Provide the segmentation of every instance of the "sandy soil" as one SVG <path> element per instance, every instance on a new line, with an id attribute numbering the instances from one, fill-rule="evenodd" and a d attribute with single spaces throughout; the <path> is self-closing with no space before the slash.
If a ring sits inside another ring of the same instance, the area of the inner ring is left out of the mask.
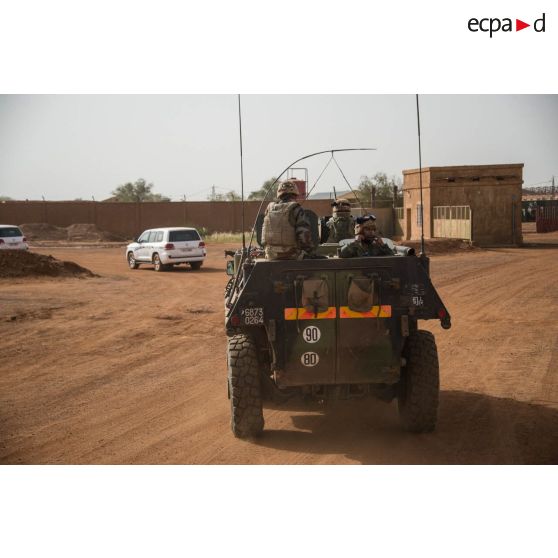
<path id="1" fill-rule="evenodd" d="M 236 440 L 230 431 L 226 381 L 226 337 L 223 330 L 222 292 L 226 282 L 223 253 L 227 245 L 210 246 L 207 262 L 199 273 L 186 268 L 159 274 L 146 266 L 135 271 L 127 269 L 122 248 L 63 247 L 37 248 L 38 252 L 73 261 L 101 275 L 97 278 L 38 278 L 0 279 L 0 463 L 256 463 L 339 464 L 362 463 L 558 463 L 558 233 L 539 234 L 525 233 L 525 248 L 502 248 L 432 256 L 432 278 L 451 313 L 454 327 L 444 332 L 437 322 L 424 322 L 423 327 L 435 332 L 441 360 L 441 400 L 438 427 L 434 434 L 412 435 L 400 431 L 396 405 L 373 401 L 341 402 L 324 407 L 294 403 L 265 411 L 266 431 L 258 442 Z"/>

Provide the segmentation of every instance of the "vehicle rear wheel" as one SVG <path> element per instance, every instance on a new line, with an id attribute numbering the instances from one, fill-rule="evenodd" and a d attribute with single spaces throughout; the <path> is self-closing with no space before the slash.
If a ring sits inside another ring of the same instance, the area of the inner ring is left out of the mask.
<path id="1" fill-rule="evenodd" d="M 250 336 L 239 334 L 228 339 L 228 375 L 229 393 L 231 404 L 231 427 L 234 435 L 239 438 L 246 438 L 258 436 L 263 431 L 264 423 L 258 359 L 255 342 Z"/>
<path id="2" fill-rule="evenodd" d="M 127 256 L 127 260 L 128 262 L 129 268 L 134 270 L 139 268 L 139 264 L 136 262 L 133 252 L 129 252 Z"/>
<path id="3" fill-rule="evenodd" d="M 159 272 L 164 271 L 168 269 L 168 267 L 161 262 L 160 257 L 156 252 L 152 257 L 152 261 L 154 266 L 154 271 Z"/>
<path id="4" fill-rule="evenodd" d="M 406 364 L 402 371 L 401 381 L 399 386 L 398 401 L 399 416 L 404 429 L 416 433 L 433 431 L 436 425 L 439 400 L 439 367 L 437 349 L 433 334 L 426 331 L 419 330 L 411 333 L 407 340 L 405 352 Z"/>
<path id="5" fill-rule="evenodd" d="M 189 262 L 190 266 L 191 266 L 192 270 L 199 270 L 202 266 L 203 262 L 202 261 L 198 261 L 196 262 Z"/>

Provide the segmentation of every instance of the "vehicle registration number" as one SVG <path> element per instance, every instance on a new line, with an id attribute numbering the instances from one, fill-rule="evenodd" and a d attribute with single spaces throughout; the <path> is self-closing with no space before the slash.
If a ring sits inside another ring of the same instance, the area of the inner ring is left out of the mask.
<path id="1" fill-rule="evenodd" d="M 241 311 L 241 313 L 245 325 L 254 325 L 263 324 L 264 320 L 263 307 L 253 307 L 251 308 L 246 308 Z"/>

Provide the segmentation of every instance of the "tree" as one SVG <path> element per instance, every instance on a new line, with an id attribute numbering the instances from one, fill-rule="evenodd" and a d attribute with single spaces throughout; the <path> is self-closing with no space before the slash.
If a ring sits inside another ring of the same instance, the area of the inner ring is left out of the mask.
<path id="1" fill-rule="evenodd" d="M 129 182 L 119 186 L 115 190 L 111 192 L 118 202 L 166 202 L 170 201 L 170 198 L 152 192 L 154 185 L 153 183 L 147 183 L 143 178 L 139 178 L 133 183 Z"/>
<path id="2" fill-rule="evenodd" d="M 269 195 L 267 195 L 270 188 L 277 180 L 275 177 L 271 177 L 271 178 L 265 181 L 260 189 L 250 193 L 247 199 L 250 200 L 262 200 L 266 198 L 270 200 L 274 198 L 274 192 L 269 192 Z"/>
<path id="3" fill-rule="evenodd" d="M 234 190 L 230 190 L 223 195 L 223 201 L 239 201 L 241 200 L 241 196 L 235 191 Z"/>
<path id="4" fill-rule="evenodd" d="M 215 187 L 212 187 L 211 194 L 206 198 L 210 201 L 240 201 L 241 197 L 236 191 L 232 190 L 225 193 L 215 193 Z"/>
<path id="5" fill-rule="evenodd" d="M 388 178 L 387 173 L 379 172 L 371 177 L 365 175 L 361 176 L 361 180 L 356 193 L 362 205 L 367 205 L 371 203 L 373 189 L 375 189 L 374 196 L 376 200 L 393 200 L 393 190 L 396 185 L 399 191 L 401 187 L 401 180 L 397 177 L 393 176 Z"/>
<path id="6" fill-rule="evenodd" d="M 12 201 L 12 198 L 8 196 L 0 195 L 0 202 L 7 201 Z"/>

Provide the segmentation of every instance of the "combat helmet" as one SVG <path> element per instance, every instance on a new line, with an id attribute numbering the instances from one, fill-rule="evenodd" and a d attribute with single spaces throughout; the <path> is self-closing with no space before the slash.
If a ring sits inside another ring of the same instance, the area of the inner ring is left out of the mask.
<path id="1" fill-rule="evenodd" d="M 337 199 L 331 204 L 333 208 L 333 212 L 334 214 L 343 213 L 350 213 L 351 209 L 351 208 L 350 204 L 348 200 L 343 198 L 339 198 L 341 199 Z"/>
<path id="2" fill-rule="evenodd" d="M 285 195 L 290 195 L 299 196 L 299 191 L 296 182 L 290 180 L 286 180 L 280 184 L 277 190 L 277 198 L 279 199 Z"/>
<path id="3" fill-rule="evenodd" d="M 358 235 L 363 234 L 365 229 L 375 231 L 377 230 L 375 220 L 376 222 L 376 218 L 373 214 L 369 214 L 364 216 L 356 218 L 355 230 L 355 234 Z"/>

